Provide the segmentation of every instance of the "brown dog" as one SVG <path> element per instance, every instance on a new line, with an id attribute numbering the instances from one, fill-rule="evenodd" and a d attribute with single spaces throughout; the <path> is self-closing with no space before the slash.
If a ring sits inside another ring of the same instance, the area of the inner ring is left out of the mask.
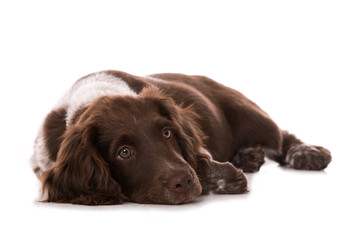
<path id="1" fill-rule="evenodd" d="M 176 204 L 186 202 L 201 194 L 214 193 L 247 193 L 247 180 L 243 172 L 257 172 L 264 162 L 265 155 L 283 165 L 298 169 L 321 170 L 327 167 L 331 160 L 330 152 L 323 147 L 306 145 L 293 135 L 279 129 L 267 114 L 242 94 L 205 77 L 176 74 L 158 74 L 145 77 L 139 77 L 117 71 L 105 71 L 89 75 L 77 81 L 48 115 L 35 142 L 35 152 L 32 158 L 33 169 L 43 184 L 44 201 L 93 205 L 104 204 L 118 204 L 124 202 Z"/>

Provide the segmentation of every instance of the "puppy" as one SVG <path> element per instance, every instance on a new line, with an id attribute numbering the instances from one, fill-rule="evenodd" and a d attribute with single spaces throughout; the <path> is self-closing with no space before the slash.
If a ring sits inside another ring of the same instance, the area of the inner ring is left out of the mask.
<path id="1" fill-rule="evenodd" d="M 201 194 L 215 193 L 222 194 L 239 194 L 247 192 L 247 179 L 243 172 L 257 172 L 264 162 L 265 156 L 291 168 L 309 170 L 321 170 L 327 167 L 331 160 L 330 152 L 323 147 L 307 145 L 293 135 L 280 129 L 267 114 L 245 96 L 206 77 L 177 74 L 157 74 L 144 77 L 140 77 L 117 71 L 104 71 L 85 76 L 76 82 L 47 116 L 35 141 L 35 150 L 31 160 L 33 170 L 42 183 L 44 201 L 53 202 L 91 205 L 110 204 L 119 204 L 128 201 L 141 203 L 178 204 L 190 201 Z"/>

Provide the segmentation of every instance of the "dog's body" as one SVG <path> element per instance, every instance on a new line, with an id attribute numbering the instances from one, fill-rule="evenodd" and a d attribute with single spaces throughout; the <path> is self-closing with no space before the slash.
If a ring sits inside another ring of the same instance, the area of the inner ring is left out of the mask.
<path id="1" fill-rule="evenodd" d="M 89 75 L 77 81 L 46 118 L 35 142 L 35 151 L 32 161 L 33 170 L 42 182 L 45 201 L 66 202 L 81 204 L 118 204 L 125 200 L 142 203 L 153 203 L 176 204 L 185 202 L 199 195 L 211 192 L 218 193 L 243 193 L 247 191 L 247 180 L 242 171 L 249 172 L 257 171 L 264 162 L 265 153 L 270 158 L 280 163 L 297 169 L 318 170 L 324 169 L 331 160 L 330 152 L 322 147 L 305 145 L 294 136 L 280 129 L 265 112 L 239 92 L 221 85 L 206 77 L 175 74 L 161 74 L 144 77 L 139 77 L 117 71 L 107 71 Z"/>

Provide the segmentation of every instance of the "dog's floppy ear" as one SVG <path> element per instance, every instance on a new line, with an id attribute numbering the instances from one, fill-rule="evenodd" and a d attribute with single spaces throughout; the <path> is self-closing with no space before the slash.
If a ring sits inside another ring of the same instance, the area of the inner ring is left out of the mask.
<path id="1" fill-rule="evenodd" d="M 119 204 L 123 202 L 124 197 L 121 191 L 120 185 L 111 177 L 108 164 L 104 160 L 97 148 L 96 143 L 97 135 L 95 126 L 83 123 L 78 125 L 70 125 L 66 131 L 55 163 L 44 175 L 42 179 L 43 185 L 43 191 L 44 201 L 55 202 L 65 202 L 77 204 L 91 205 L 108 204 Z"/>

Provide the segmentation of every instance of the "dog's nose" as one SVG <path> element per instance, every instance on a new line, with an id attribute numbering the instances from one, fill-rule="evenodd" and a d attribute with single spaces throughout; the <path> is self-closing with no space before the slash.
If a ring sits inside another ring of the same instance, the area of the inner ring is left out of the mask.
<path id="1" fill-rule="evenodd" d="M 170 178 L 168 182 L 168 186 L 170 190 L 174 191 L 179 194 L 186 193 L 189 189 L 193 180 L 193 176 L 188 172 L 183 172 L 181 173 L 177 173 L 175 174 L 171 177 Z"/>

